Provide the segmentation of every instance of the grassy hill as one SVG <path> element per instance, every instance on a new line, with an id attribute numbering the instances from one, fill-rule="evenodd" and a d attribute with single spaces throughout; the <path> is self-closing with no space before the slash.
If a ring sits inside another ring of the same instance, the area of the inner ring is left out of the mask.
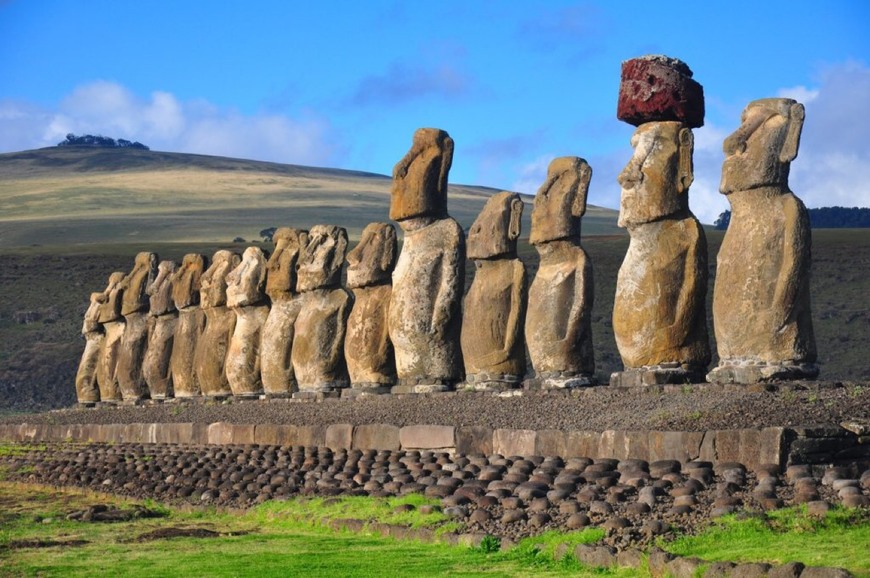
<path id="1" fill-rule="evenodd" d="M 273 226 L 309 227 L 318 223 L 342 225 L 355 239 L 367 223 L 388 220 L 390 177 L 377 174 L 198 155 L 119 148 L 54 147 L 0 155 L 0 247 L 110 243 L 223 243 L 238 237 L 257 239 L 259 230 Z M 465 227 L 469 227 L 488 198 L 498 190 L 481 186 L 449 185 L 449 213 Z M 617 211 L 590 206 L 584 221 L 584 235 L 625 234 L 616 227 Z M 525 197 L 524 235 L 528 236 L 532 197 Z"/>

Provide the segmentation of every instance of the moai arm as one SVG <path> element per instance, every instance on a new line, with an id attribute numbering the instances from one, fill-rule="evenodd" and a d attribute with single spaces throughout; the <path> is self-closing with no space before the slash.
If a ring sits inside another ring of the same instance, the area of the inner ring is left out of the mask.
<path id="1" fill-rule="evenodd" d="M 460 294 L 464 278 L 464 259 L 460 261 L 460 251 L 448 249 L 441 252 L 439 259 L 440 263 L 440 282 L 436 283 L 437 293 L 433 302 L 433 310 L 430 333 L 435 334 L 445 327 L 449 320 L 457 299 L 461 299 Z"/>
<path id="2" fill-rule="evenodd" d="M 703 272 L 698 269 L 706 269 L 706 258 L 699 262 L 699 251 L 701 256 L 706 255 L 706 241 L 702 238 L 698 228 L 692 227 L 686 240 L 687 248 L 685 254 L 677 257 L 683 259 L 683 270 L 680 279 L 680 292 L 674 310 L 674 317 L 671 323 L 659 329 L 659 333 L 667 336 L 658 340 L 658 343 L 676 343 L 692 333 L 697 314 L 703 315 L 704 307 L 698 303 L 706 298 L 706 292 L 702 286 Z"/>
<path id="3" fill-rule="evenodd" d="M 576 248 L 581 252 L 576 262 L 577 268 L 574 273 L 574 294 L 566 325 L 566 331 L 561 343 L 553 344 L 558 349 L 563 349 L 565 344 L 576 344 L 582 340 L 585 327 L 585 313 L 591 310 L 594 294 L 593 272 L 591 262 L 580 247 Z"/>
<path id="4" fill-rule="evenodd" d="M 336 313 L 336 335 L 331 341 L 329 355 L 325 359 L 335 360 L 344 355 L 344 345 L 348 318 L 353 304 L 353 298 L 341 288 L 333 291 L 333 294 L 342 301 Z"/>
<path id="5" fill-rule="evenodd" d="M 782 263 L 776 284 L 774 299 L 771 310 L 781 313 L 782 317 L 776 320 L 775 331 L 781 331 L 793 317 L 794 308 L 797 303 L 797 294 L 801 286 L 801 280 L 808 272 L 811 237 L 810 225 L 807 213 L 799 200 L 789 194 L 783 197 L 784 222 Z"/>

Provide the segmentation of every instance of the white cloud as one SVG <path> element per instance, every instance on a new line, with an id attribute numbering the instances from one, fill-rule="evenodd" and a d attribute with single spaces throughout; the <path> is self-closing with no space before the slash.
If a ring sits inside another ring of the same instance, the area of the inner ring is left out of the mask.
<path id="1" fill-rule="evenodd" d="M 223 109 L 203 100 L 183 102 L 169 92 L 155 91 L 146 99 L 140 98 L 122 85 L 105 81 L 95 81 L 78 87 L 60 102 L 55 110 L 46 110 L 28 103 L 9 101 L 0 102 L 0 151 L 6 152 L 54 145 L 63 140 L 68 133 L 83 134 L 96 134 L 139 141 L 156 150 L 216 155 L 299 164 L 328 165 L 335 163 L 338 151 L 330 124 L 315 115 L 293 118 L 284 115 L 268 114 L 244 115 L 234 110 Z"/>
<path id="2" fill-rule="evenodd" d="M 519 169 L 517 179 L 511 184 L 511 190 L 530 195 L 535 195 L 538 189 L 545 181 L 549 164 L 557 156 L 552 154 L 545 154 L 523 165 Z"/>
<path id="3" fill-rule="evenodd" d="M 814 100 L 819 96 L 819 89 L 810 89 L 804 86 L 800 85 L 793 87 L 780 89 L 777 93 L 777 97 L 784 98 L 791 98 L 801 103 L 806 104 Z"/>

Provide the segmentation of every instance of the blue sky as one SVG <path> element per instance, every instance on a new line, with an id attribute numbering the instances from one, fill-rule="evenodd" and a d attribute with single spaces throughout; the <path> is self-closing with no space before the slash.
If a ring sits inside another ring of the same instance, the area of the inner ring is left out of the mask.
<path id="1" fill-rule="evenodd" d="M 686 61 L 706 91 L 706 127 L 696 130 L 695 181 L 690 193 L 692 210 L 707 223 L 728 206 L 718 191 L 722 140 L 738 125 L 741 109 L 753 98 L 791 95 L 807 105 L 807 116 L 799 158 L 793 163 L 791 187 L 809 206 L 870 206 L 870 1 L 587 2 L 403 1 L 204 1 L 0 0 L 0 153 L 54 145 L 68 133 L 94 133 L 140 141 L 158 150 L 211 154 L 387 173 L 409 148 L 414 129 L 429 125 L 447 130 L 457 142 L 450 181 L 534 193 L 553 157 L 573 154 L 588 159 L 594 170 L 588 202 L 618 208 L 617 173 L 632 155 L 629 140 L 633 128 L 615 119 L 621 61 L 644 54 L 666 54 Z"/>

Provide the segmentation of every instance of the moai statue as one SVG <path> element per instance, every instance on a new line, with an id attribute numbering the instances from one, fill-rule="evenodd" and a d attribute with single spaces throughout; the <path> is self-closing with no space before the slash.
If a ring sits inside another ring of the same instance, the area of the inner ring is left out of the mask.
<path id="1" fill-rule="evenodd" d="M 172 298 L 172 277 L 179 268 L 176 262 L 167 260 L 159 262 L 157 275 L 146 289 L 150 304 L 149 311 L 149 336 L 147 348 L 143 362 L 142 373 L 152 399 L 164 399 L 173 397 L 172 379 L 170 363 L 178 317 L 178 313 Z"/>
<path id="2" fill-rule="evenodd" d="M 817 378 L 816 348 L 812 324 L 809 287 L 811 256 L 811 234 L 808 214 L 803 204 L 788 188 L 789 163 L 797 156 L 804 117 L 804 106 L 787 98 L 768 98 L 751 102 L 743 112 L 741 126 L 725 140 L 720 192 L 726 195 L 731 205 L 731 220 L 719 251 L 713 303 L 714 326 L 720 360 L 719 365 L 706 376 L 712 382 L 745 384 L 778 379 Z"/>
<path id="3" fill-rule="evenodd" d="M 710 357 L 705 308 L 707 284 L 707 246 L 703 228 L 689 209 L 688 191 L 693 179 L 693 128 L 703 125 L 703 92 L 686 65 L 676 59 L 654 56 L 624 62 L 618 117 L 638 127 L 631 139 L 634 155 L 618 177 L 622 190 L 619 226 L 628 229 L 631 241 L 618 275 L 613 313 L 613 329 L 625 370 L 611 375 L 610 384 L 616 386 L 634 386 L 673 383 L 696 383 L 703 380 Z M 655 100 L 656 108 L 647 111 L 649 100 Z M 646 100 L 651 92 L 655 98 Z"/>
<path id="4" fill-rule="evenodd" d="M 96 292 L 90 295 L 89 305 L 85 313 L 81 332 L 85 339 L 85 348 L 77 371 L 75 383 L 78 403 L 91 406 L 100 400 L 99 392 L 96 375 L 100 359 L 100 353 L 105 336 L 102 326 L 99 322 L 100 313 L 106 293 Z"/>
<path id="5" fill-rule="evenodd" d="M 526 367 L 524 332 L 527 292 L 527 277 L 524 264 L 517 258 L 516 243 L 521 231 L 521 220 L 524 204 L 517 193 L 502 192 L 491 197 L 469 231 L 468 244 L 468 257 L 474 261 L 476 269 L 474 279 L 464 299 L 461 344 L 466 376 L 466 388 L 476 390 L 502 390 L 521 386 Z"/>
<path id="6" fill-rule="evenodd" d="M 200 306 L 205 315 L 206 321 L 205 328 L 197 341 L 194 362 L 194 374 L 204 397 L 226 397 L 233 393 L 226 376 L 225 367 L 228 347 L 236 325 L 236 314 L 227 307 L 227 275 L 238 266 L 241 260 L 239 254 L 226 250 L 219 250 L 213 256 L 211 264 L 200 279 Z"/>
<path id="7" fill-rule="evenodd" d="M 308 231 L 288 228 L 278 228 L 274 234 L 275 248 L 267 263 L 266 292 L 271 301 L 271 308 L 262 332 L 260 355 L 260 366 L 262 383 L 265 394 L 271 397 L 287 397 L 298 389 L 291 356 L 294 333 L 294 327 L 301 305 L 301 300 L 296 292 L 297 280 L 297 264 L 301 253 L 308 241 Z"/>
<path id="8" fill-rule="evenodd" d="M 102 326 L 104 336 L 100 349 L 96 373 L 96 378 L 101 402 L 115 403 L 122 400 L 121 392 L 117 377 L 117 366 L 125 322 L 121 312 L 121 303 L 123 295 L 122 283 L 127 274 L 123 272 L 113 272 L 109 277 L 107 287 L 99 299 L 100 305 L 97 322 Z"/>
<path id="9" fill-rule="evenodd" d="M 364 229 L 359 244 L 348 254 L 347 287 L 353 292 L 354 300 L 347 326 L 344 349 L 352 390 L 359 393 L 388 394 L 396 381 L 395 356 L 389 336 L 388 323 L 389 306 L 392 289 L 392 274 L 397 258 L 397 238 L 395 228 L 390 223 L 371 223 Z"/>
<path id="10" fill-rule="evenodd" d="M 352 295 L 341 286 L 341 274 L 348 242 L 346 230 L 337 226 L 316 225 L 309 231 L 308 242 L 299 257 L 297 272 L 297 289 L 301 303 L 295 325 L 291 356 L 299 391 L 292 396 L 302 398 L 326 394 L 334 395 L 341 389 L 349 386 L 344 355 L 344 343 L 347 321 L 352 305 Z"/>
<path id="11" fill-rule="evenodd" d="M 539 268 L 529 290 L 525 335 L 532 365 L 536 373 L 536 385 L 546 389 L 583 387 L 595 384 L 591 320 L 594 293 L 592 263 L 580 243 L 580 220 L 586 210 L 586 201 L 592 169 L 584 159 L 577 157 L 559 157 L 550 163 L 546 180 L 537 192 L 532 213 L 530 240 L 540 255 Z"/>
<path id="12" fill-rule="evenodd" d="M 175 398 L 191 398 L 201 396 L 201 390 L 195 375 L 195 354 L 198 340 L 205 328 L 205 314 L 199 305 L 200 301 L 201 278 L 207 266 L 207 260 L 203 255 L 192 253 L 184 256 L 181 265 L 171 277 L 173 303 L 178 312 L 178 319 L 174 336 L 170 364 L 174 393 Z"/>
<path id="13" fill-rule="evenodd" d="M 260 346 L 262 331 L 269 313 L 269 306 L 265 295 L 266 269 L 267 258 L 259 247 L 249 247 L 244 251 L 240 264 L 227 275 L 227 306 L 236 314 L 236 323 L 226 356 L 226 376 L 234 395 L 240 397 L 255 397 L 262 393 L 262 385 L 260 373 Z"/>
<path id="14" fill-rule="evenodd" d="M 150 303 L 146 290 L 156 277 L 158 258 L 157 253 L 141 252 L 136 256 L 133 268 L 121 283 L 123 293 L 121 313 L 126 321 L 120 347 L 117 366 L 117 376 L 123 400 L 127 402 L 135 402 L 146 398 L 150 395 L 142 371 L 143 363 L 148 343 L 148 311 Z"/>
<path id="15" fill-rule="evenodd" d="M 396 393 L 422 393 L 451 390 L 462 379 L 463 365 L 460 344 L 461 322 L 461 304 L 465 274 L 465 241 L 462 227 L 447 214 L 447 183 L 455 143 L 444 130 L 425 128 L 416 131 L 410 151 L 394 168 L 391 196 L 390 218 L 398 222 L 404 233 L 404 243 L 394 272 L 389 311 L 389 335 L 394 347 L 398 382 L 392 391 Z"/>

